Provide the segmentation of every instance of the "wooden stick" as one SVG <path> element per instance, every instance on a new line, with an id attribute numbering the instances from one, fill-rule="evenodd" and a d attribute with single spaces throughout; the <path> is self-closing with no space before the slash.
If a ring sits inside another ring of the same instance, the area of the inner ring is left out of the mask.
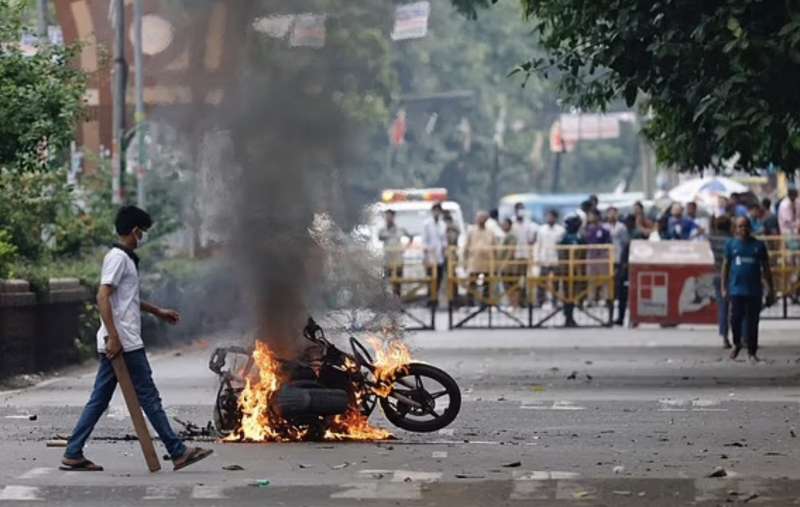
<path id="1" fill-rule="evenodd" d="M 117 380 L 121 389 L 137 435 L 143 453 L 148 467 L 151 472 L 158 472 L 161 468 L 160 462 L 157 455 L 147 426 L 142 411 L 140 404 L 127 367 L 121 352 L 111 361 L 114 369 Z"/>

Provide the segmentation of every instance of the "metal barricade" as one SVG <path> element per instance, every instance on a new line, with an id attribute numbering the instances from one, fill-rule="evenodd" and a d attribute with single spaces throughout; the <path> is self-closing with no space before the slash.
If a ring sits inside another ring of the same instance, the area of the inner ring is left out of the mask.
<path id="1" fill-rule="evenodd" d="M 405 328 L 409 330 L 435 330 L 435 320 L 436 302 L 438 298 L 439 286 L 437 282 L 439 278 L 439 268 L 435 265 L 429 266 L 425 263 L 421 252 L 409 252 L 407 249 L 387 249 L 384 253 L 384 279 L 392 292 L 401 300 L 401 311 L 405 318 Z"/>
<path id="2" fill-rule="evenodd" d="M 772 307 L 763 309 L 761 319 L 800 319 L 800 236 L 769 236 L 767 237 L 759 237 L 766 245 L 768 250 L 773 282 L 778 302 Z"/>
<path id="3" fill-rule="evenodd" d="M 450 329 L 469 328 L 535 328 L 547 326 L 568 326 L 573 327 L 610 326 L 613 321 L 613 303 L 616 293 L 614 255 L 614 245 L 560 245 L 550 252 L 549 259 L 538 259 L 532 247 L 502 246 L 474 250 L 468 254 L 478 256 L 478 260 L 463 257 L 465 253 L 452 247 L 448 252 L 447 273 L 448 322 Z"/>

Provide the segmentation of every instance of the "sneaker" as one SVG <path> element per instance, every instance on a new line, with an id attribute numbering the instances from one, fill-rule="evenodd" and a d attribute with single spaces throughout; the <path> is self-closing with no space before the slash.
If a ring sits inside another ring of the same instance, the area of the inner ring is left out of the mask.
<path id="1" fill-rule="evenodd" d="M 732 347 L 732 346 L 730 342 L 727 337 L 722 337 L 723 341 L 723 348 L 726 349 L 731 349 Z"/>
<path id="2" fill-rule="evenodd" d="M 749 354 L 748 357 L 748 362 L 752 365 L 756 365 L 760 363 L 762 361 L 754 354 Z"/>
<path id="3" fill-rule="evenodd" d="M 729 356 L 732 360 L 737 358 L 738 355 L 741 350 L 741 347 L 735 346 L 731 351 Z"/>

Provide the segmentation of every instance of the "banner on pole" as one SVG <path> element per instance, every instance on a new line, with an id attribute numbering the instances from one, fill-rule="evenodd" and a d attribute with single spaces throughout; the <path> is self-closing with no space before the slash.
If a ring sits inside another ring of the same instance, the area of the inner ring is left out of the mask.
<path id="1" fill-rule="evenodd" d="M 391 37 L 393 41 L 425 37 L 427 35 L 429 14 L 430 14 L 430 3 L 427 1 L 422 1 L 409 4 L 398 6 L 395 13 L 395 22 Z"/>

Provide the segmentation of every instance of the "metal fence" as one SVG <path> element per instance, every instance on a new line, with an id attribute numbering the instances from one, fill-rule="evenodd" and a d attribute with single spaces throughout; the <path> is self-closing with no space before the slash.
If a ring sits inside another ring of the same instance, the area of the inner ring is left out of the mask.
<path id="1" fill-rule="evenodd" d="M 402 304 L 401 310 L 405 318 L 405 327 L 409 330 L 435 330 L 436 303 L 439 290 L 439 274 L 437 265 L 427 266 L 421 254 L 417 255 L 406 256 L 406 249 L 388 249 L 385 253 L 384 272 L 384 277 L 391 290 L 398 296 Z"/>
<path id="2" fill-rule="evenodd" d="M 451 247 L 447 257 L 447 277 L 448 325 L 450 329 L 467 328 L 535 328 L 547 326 L 568 326 L 573 327 L 608 326 L 612 324 L 615 293 L 614 249 L 612 245 L 560 245 L 551 249 L 546 256 L 535 257 L 532 247 L 503 246 L 482 248 L 463 252 Z"/>
<path id="3" fill-rule="evenodd" d="M 765 242 L 768 249 L 773 282 L 777 297 L 777 304 L 762 311 L 762 319 L 800 319 L 800 237 L 794 236 L 770 236 L 758 238 Z"/>

